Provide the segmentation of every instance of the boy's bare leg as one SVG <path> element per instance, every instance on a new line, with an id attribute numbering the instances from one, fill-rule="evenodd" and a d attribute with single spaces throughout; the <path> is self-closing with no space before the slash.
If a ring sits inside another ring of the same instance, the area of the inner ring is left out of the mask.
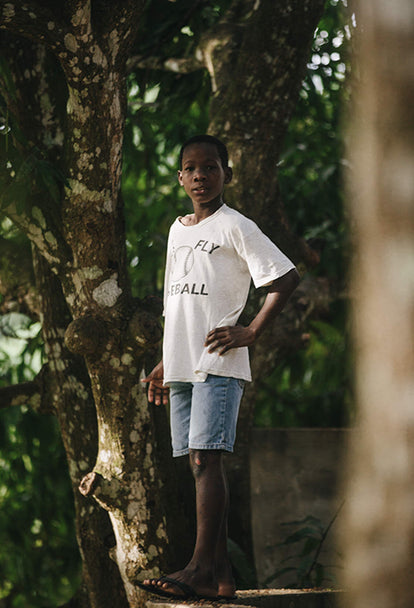
<path id="1" fill-rule="evenodd" d="M 228 525 L 229 503 L 229 492 L 227 479 L 222 459 L 222 469 L 226 490 L 226 501 L 224 515 L 216 552 L 216 574 L 218 585 L 218 595 L 226 597 L 233 597 L 235 593 L 235 582 L 233 576 L 232 569 L 228 553 L 228 547 L 227 543 L 228 539 Z"/>
<path id="2" fill-rule="evenodd" d="M 228 489 L 222 461 L 222 452 L 215 450 L 190 450 L 190 462 L 196 487 L 197 533 L 196 543 L 193 555 L 187 566 L 182 570 L 169 575 L 172 579 L 188 584 L 199 594 L 213 597 L 217 595 L 233 596 L 235 588 L 227 552 L 227 529 Z M 158 581 L 158 585 L 179 596 L 180 590 L 167 582 Z M 156 581 L 147 581 L 153 584 Z"/>
<path id="3" fill-rule="evenodd" d="M 227 521 L 229 506 L 229 496 L 228 485 L 223 464 L 223 455 L 221 451 L 196 450 L 190 452 L 190 461 L 196 485 L 197 513 L 197 538 L 193 557 L 187 568 L 194 562 L 204 564 L 206 558 L 214 563 L 214 578 L 218 596 L 234 596 L 235 586 L 230 562 L 227 549 Z M 210 541 L 212 546 L 207 547 Z M 215 551 L 213 556 L 211 551 Z"/>

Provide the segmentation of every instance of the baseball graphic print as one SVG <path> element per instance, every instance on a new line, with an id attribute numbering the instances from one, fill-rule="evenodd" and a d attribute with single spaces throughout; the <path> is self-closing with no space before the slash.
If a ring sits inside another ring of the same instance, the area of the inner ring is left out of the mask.
<path id="1" fill-rule="evenodd" d="M 194 256 L 193 249 L 189 246 L 180 246 L 177 250 L 173 251 L 172 258 L 172 263 L 171 276 L 173 281 L 178 281 L 184 278 L 191 270 L 194 264 Z"/>

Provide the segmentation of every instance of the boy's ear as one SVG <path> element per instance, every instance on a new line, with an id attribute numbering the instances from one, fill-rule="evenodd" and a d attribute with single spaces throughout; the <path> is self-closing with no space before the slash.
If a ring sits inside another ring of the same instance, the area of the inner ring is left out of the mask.
<path id="1" fill-rule="evenodd" d="M 224 183 L 227 184 L 231 182 L 233 176 L 233 172 L 231 168 L 232 167 L 226 167 L 225 172 L 225 176 Z"/>
<path id="2" fill-rule="evenodd" d="M 180 171 L 179 169 L 177 172 L 178 181 L 181 186 L 183 186 L 182 173 L 181 169 Z"/>

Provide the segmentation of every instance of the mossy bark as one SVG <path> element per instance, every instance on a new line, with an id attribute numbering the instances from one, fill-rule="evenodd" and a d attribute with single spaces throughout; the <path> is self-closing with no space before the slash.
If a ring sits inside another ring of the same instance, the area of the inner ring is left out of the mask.
<path id="1" fill-rule="evenodd" d="M 125 61 L 134 36 L 130 29 L 144 3 L 124 2 L 110 9 L 112 14 L 92 16 L 90 2 L 68 2 L 62 14 L 58 9 L 1 2 L 2 25 L 13 32 L 12 46 L 7 53 L 18 96 L 10 96 L 10 107 L 27 139 L 27 149 L 36 144 L 45 156 L 53 159 L 67 178 L 60 201 L 39 197 L 36 192 L 23 212 L 12 202 L 7 209 L 9 216 L 25 232 L 35 247 L 37 283 L 48 364 L 42 378 L 39 408 L 50 407 L 56 412 L 64 441 L 75 498 L 78 540 L 83 560 L 83 584 L 74 602 L 81 607 L 140 606 L 146 597 L 135 584 L 136 579 L 156 575 L 171 562 L 169 531 L 163 507 L 165 477 L 159 469 L 154 418 L 139 380 L 145 359 L 156 349 L 162 335 L 156 318 L 131 298 L 127 274 L 122 200 L 120 194 L 121 158 L 125 110 Z M 114 541 L 112 551 L 105 544 L 103 536 Z M 29 42 L 14 34 L 23 34 L 37 41 Z M 67 93 L 58 100 L 57 88 Z"/>

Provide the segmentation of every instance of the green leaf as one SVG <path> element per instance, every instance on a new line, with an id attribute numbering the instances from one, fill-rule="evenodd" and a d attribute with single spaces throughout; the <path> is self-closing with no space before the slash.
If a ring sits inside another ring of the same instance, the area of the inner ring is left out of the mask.
<path id="1" fill-rule="evenodd" d="M 302 557 L 310 554 L 315 552 L 316 549 L 320 546 L 321 542 L 321 538 L 310 538 L 308 537 L 305 542 L 301 551 L 299 555 Z"/>
<path id="2" fill-rule="evenodd" d="M 308 538 L 310 536 L 319 538 L 319 532 L 312 527 L 305 527 L 296 531 L 287 537 L 283 542 L 278 544 L 277 546 L 281 546 L 286 545 L 293 544 Z"/>
<path id="3" fill-rule="evenodd" d="M 270 583 L 281 577 L 283 575 L 289 572 L 295 572 L 297 568 L 291 567 L 284 567 L 286 568 L 281 568 L 277 570 L 271 575 L 265 579 L 264 584 L 266 586 Z"/>

